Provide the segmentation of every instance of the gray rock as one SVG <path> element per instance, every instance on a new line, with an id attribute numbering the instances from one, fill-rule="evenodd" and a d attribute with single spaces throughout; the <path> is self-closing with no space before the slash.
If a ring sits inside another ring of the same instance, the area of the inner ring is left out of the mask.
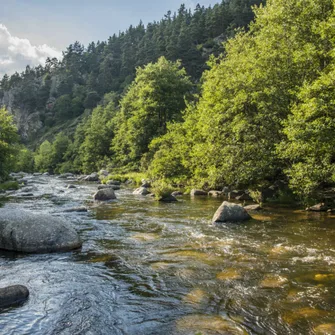
<path id="1" fill-rule="evenodd" d="M 258 211 L 262 209 L 262 207 L 258 204 L 254 204 L 256 205 L 252 205 L 244 206 L 244 209 L 248 211 Z"/>
<path id="2" fill-rule="evenodd" d="M 43 172 L 43 176 L 49 176 L 50 175 L 49 172 L 45 172 L 44 174 Z"/>
<path id="3" fill-rule="evenodd" d="M 213 197 L 219 197 L 223 195 L 223 193 L 219 191 L 211 190 L 213 191 L 209 191 L 208 194 L 209 195 Z"/>
<path id="4" fill-rule="evenodd" d="M 62 179 L 68 179 L 66 178 L 71 177 L 75 176 L 71 173 L 63 173 L 65 174 L 62 174 L 57 178 Z"/>
<path id="5" fill-rule="evenodd" d="M 329 208 L 328 206 L 323 203 L 319 203 L 321 204 L 318 204 L 308 208 L 306 208 L 307 211 L 318 212 L 326 212 Z"/>
<path id="6" fill-rule="evenodd" d="M 245 193 L 241 195 L 236 197 L 236 200 L 241 201 L 251 201 L 253 200 L 249 194 Z"/>
<path id="7" fill-rule="evenodd" d="M 172 194 L 167 196 L 163 196 L 157 200 L 160 202 L 164 202 L 168 203 L 172 202 L 176 202 L 178 201 Z"/>
<path id="8" fill-rule="evenodd" d="M 206 196 L 209 194 L 206 191 L 197 189 L 192 189 L 190 195 L 193 196 Z"/>
<path id="9" fill-rule="evenodd" d="M 176 191 L 171 194 L 171 195 L 175 197 L 178 196 L 182 196 L 183 194 L 184 193 L 180 191 Z"/>
<path id="10" fill-rule="evenodd" d="M 228 193 L 228 199 L 230 200 L 235 199 L 240 196 L 241 196 L 246 192 L 242 191 L 239 191 L 235 190 Z"/>
<path id="11" fill-rule="evenodd" d="M 107 181 L 106 185 L 114 185 L 118 186 L 121 185 L 121 182 L 116 180 L 111 180 Z"/>
<path id="12" fill-rule="evenodd" d="M 105 177 L 109 175 L 109 172 L 106 170 L 100 170 L 99 173 L 100 175 L 105 176 Z"/>
<path id="13" fill-rule="evenodd" d="M 150 192 L 146 189 L 148 188 L 141 187 L 137 189 L 132 193 L 135 195 L 144 195 L 144 196 L 149 194 Z"/>
<path id="14" fill-rule="evenodd" d="M 68 213 L 75 212 L 86 212 L 88 211 L 86 207 L 75 207 L 73 208 L 69 208 L 64 210 L 64 212 Z"/>
<path id="15" fill-rule="evenodd" d="M 121 187 L 117 185 L 99 185 L 98 188 L 98 190 L 106 189 L 110 188 L 114 190 L 120 190 Z"/>
<path id="16" fill-rule="evenodd" d="M 20 285 L 16 285 L 12 286 L 9 286 L 4 288 L 0 288 L 0 308 L 5 308 L 9 307 L 14 306 L 25 301 L 28 297 L 29 295 L 29 291 L 27 287 Z"/>
<path id="17" fill-rule="evenodd" d="M 107 201 L 116 199 L 116 196 L 114 190 L 111 188 L 106 188 L 108 189 L 97 190 L 99 191 L 95 193 L 93 197 L 95 201 Z"/>
<path id="18" fill-rule="evenodd" d="M 41 173 L 33 173 L 33 176 L 41 176 L 43 174 Z"/>
<path id="19" fill-rule="evenodd" d="M 251 219 L 251 218 L 247 211 L 240 205 L 224 201 L 220 207 L 218 209 L 214 215 L 212 221 L 213 223 L 228 222 L 238 222 L 247 220 Z"/>
<path id="20" fill-rule="evenodd" d="M 82 180 L 86 181 L 93 182 L 99 181 L 99 177 L 97 173 L 93 173 L 87 176 Z"/>
<path id="21" fill-rule="evenodd" d="M 69 184 L 67 187 L 67 189 L 76 189 L 77 187 L 75 185 Z"/>
<path id="22" fill-rule="evenodd" d="M 230 191 L 229 187 L 223 187 L 222 192 L 224 195 L 228 195 Z"/>
<path id="23" fill-rule="evenodd" d="M 141 187 L 146 188 L 150 188 L 151 187 L 151 183 L 148 181 L 146 181 L 142 183 Z"/>
<path id="24" fill-rule="evenodd" d="M 31 253 L 43 253 L 72 250 L 81 247 L 82 243 L 75 229 L 62 219 L 44 214 L 34 214 L 30 212 L 21 210 L 0 209 L 0 249 L 12 251 Z"/>

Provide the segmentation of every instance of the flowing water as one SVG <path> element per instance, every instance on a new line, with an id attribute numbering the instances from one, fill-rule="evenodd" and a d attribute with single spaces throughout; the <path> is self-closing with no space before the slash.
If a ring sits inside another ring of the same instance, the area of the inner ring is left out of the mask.
<path id="1" fill-rule="evenodd" d="M 49 213 L 63 217 L 75 226 L 84 242 L 81 250 L 66 253 L 39 255 L 24 255 L 2 252 L 0 256 L 0 287 L 16 284 L 26 285 L 31 293 L 28 301 L 20 307 L 4 310 L 0 314 L 0 334 L 8 335 L 15 334 L 174 334 L 179 335 L 204 334 L 335 334 L 335 217 L 328 214 L 316 214 L 288 209 L 269 208 L 253 216 L 255 220 L 241 224 L 229 224 L 218 227 L 210 225 L 210 219 L 222 200 L 203 197 L 192 199 L 184 197 L 177 203 L 158 203 L 151 198 L 132 195 L 132 189 L 124 188 L 116 192 L 118 200 L 110 203 L 91 203 L 91 196 L 98 187 L 93 184 L 78 184 L 76 189 L 65 189 L 66 181 L 45 176 L 32 178 L 30 184 L 34 197 L 13 197 L 4 205 L 8 208 L 29 210 L 38 213 Z M 90 207 L 88 213 L 64 213 L 65 209 L 86 204 Z"/>

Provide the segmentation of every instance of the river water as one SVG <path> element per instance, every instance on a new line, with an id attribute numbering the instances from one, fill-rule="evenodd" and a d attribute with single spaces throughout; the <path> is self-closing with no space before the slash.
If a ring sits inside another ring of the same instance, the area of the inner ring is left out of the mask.
<path id="1" fill-rule="evenodd" d="M 76 189 L 66 189 L 66 181 L 51 177 L 32 177 L 29 184 L 35 197 L 13 197 L 4 205 L 8 208 L 29 210 L 38 213 L 49 213 L 63 217 L 75 226 L 84 242 L 81 250 L 66 253 L 39 255 L 23 255 L 5 252 L 0 252 L 0 287 L 16 284 L 26 285 L 30 291 L 30 299 L 20 307 L 4 310 L 0 314 L 0 334 L 8 335 L 15 334 L 137 334 L 209 335 L 222 334 L 335 334 L 335 216 L 272 207 L 253 215 L 255 220 L 241 224 L 229 224 L 217 227 L 211 225 L 209 221 L 222 200 L 203 197 L 192 199 L 183 196 L 178 203 L 158 203 L 151 198 L 132 195 L 132 188 L 124 188 L 116 192 L 118 200 L 108 203 L 94 203 L 90 200 L 98 185 L 78 183 Z M 65 208 L 88 205 L 89 213 L 64 213 Z"/>

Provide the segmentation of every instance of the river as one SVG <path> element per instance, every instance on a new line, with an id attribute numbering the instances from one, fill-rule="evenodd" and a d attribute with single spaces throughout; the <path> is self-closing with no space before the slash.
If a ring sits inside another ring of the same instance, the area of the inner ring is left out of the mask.
<path id="1" fill-rule="evenodd" d="M 0 335 L 25 334 L 145 334 L 202 335 L 229 334 L 335 334 L 335 217 L 329 214 L 311 213 L 273 206 L 253 215 L 254 220 L 241 224 L 228 224 L 217 227 L 210 224 L 210 220 L 222 200 L 204 197 L 194 198 L 182 197 L 178 203 L 158 203 L 152 198 L 132 195 L 132 188 L 126 187 L 116 192 L 118 200 L 108 203 L 93 203 L 90 199 L 97 188 L 95 184 L 78 184 L 76 189 L 66 189 L 67 181 L 51 177 L 31 177 L 29 186 L 33 187 L 33 197 L 13 197 L 3 205 L 13 210 L 24 209 L 39 213 L 49 213 L 63 217 L 75 226 L 83 241 L 83 248 L 74 252 L 40 255 L 28 255 L 0 252 L 0 287 L 16 284 L 26 285 L 30 291 L 30 299 L 20 307 L 3 310 L 0 314 Z M 65 209 L 84 205 L 89 207 L 88 213 L 64 213 Z"/>

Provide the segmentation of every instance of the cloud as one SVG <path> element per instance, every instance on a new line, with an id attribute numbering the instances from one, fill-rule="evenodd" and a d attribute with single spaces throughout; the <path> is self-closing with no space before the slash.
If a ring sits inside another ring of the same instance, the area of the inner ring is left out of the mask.
<path id="1" fill-rule="evenodd" d="M 45 44 L 36 46 L 32 45 L 28 39 L 24 39 L 11 35 L 6 26 L 0 23 L 0 78 L 6 73 L 10 75 L 16 71 L 20 72 L 24 70 L 27 65 L 36 66 L 40 64 L 44 64 L 47 57 L 53 58 L 54 57 L 59 59 L 63 56 L 61 52 Z"/>

